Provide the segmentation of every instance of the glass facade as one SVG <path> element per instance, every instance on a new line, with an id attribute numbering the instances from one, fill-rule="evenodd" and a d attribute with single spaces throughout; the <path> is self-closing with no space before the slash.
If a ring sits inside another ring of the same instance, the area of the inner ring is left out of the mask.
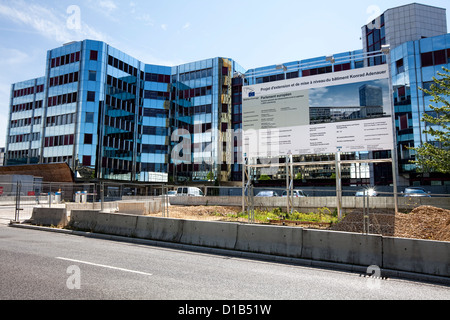
<path id="1" fill-rule="evenodd" d="M 43 135 L 43 131 L 45 119 L 44 115 L 45 87 L 45 77 L 29 80 L 12 85 L 9 117 L 8 126 L 7 144 L 5 150 L 5 159 L 9 159 L 7 165 L 13 165 L 34 164 L 39 163 L 41 152 L 41 138 Z"/>
<path id="2" fill-rule="evenodd" d="M 450 35 L 446 33 L 444 9 L 417 4 L 413 4 L 387 10 L 373 21 L 362 28 L 362 49 L 334 54 L 332 62 L 325 56 L 246 70 L 231 59 L 218 57 L 175 66 L 162 66 L 146 64 L 102 42 L 88 40 L 70 43 L 48 51 L 45 77 L 12 84 L 7 142 L 5 153 L 5 165 L 67 162 L 79 178 L 150 182 L 219 181 L 241 181 L 242 177 L 242 90 L 244 86 L 342 71 L 387 63 L 391 68 L 400 175 L 407 179 L 416 169 L 410 162 L 415 157 L 409 147 L 418 146 L 431 139 L 422 133 L 424 124 L 420 120 L 423 114 L 431 112 L 428 106 L 431 99 L 419 89 L 431 87 L 433 77 L 444 67 L 450 68 Z M 332 168 L 310 167 L 310 173 L 301 172 L 303 177 L 323 178 L 332 175 Z M 371 177 L 383 177 L 385 184 L 393 170 L 382 164 L 373 169 Z M 390 157 L 386 151 L 372 154 L 350 154 L 342 157 L 362 159 Z M 376 55 L 384 44 L 391 44 L 391 53 L 388 59 Z M 304 157 L 298 161 L 330 160 L 334 155 Z M 356 174 L 361 168 L 348 168 L 348 176 L 369 177 L 365 166 L 364 175 Z M 328 117 L 329 109 L 316 108 L 317 117 Z"/>
<path id="3" fill-rule="evenodd" d="M 170 181 L 201 181 L 212 180 L 229 181 L 231 177 L 231 161 L 227 158 L 232 154 L 227 152 L 227 148 L 231 148 L 232 130 L 232 83 L 233 75 L 236 71 L 243 72 L 242 68 L 233 61 L 225 58 L 214 58 L 174 67 L 172 71 L 172 98 L 170 112 L 171 146 Z"/>
<path id="4" fill-rule="evenodd" d="M 174 181 L 215 179 L 230 180 L 231 168 L 221 147 L 227 143 L 228 129 L 232 129 L 232 77 L 235 70 L 244 71 L 234 61 L 224 58 L 209 59 L 174 67 L 145 64 L 126 54 L 102 42 L 87 40 L 68 44 L 48 52 L 46 77 L 40 78 L 12 85 L 10 121 L 6 159 L 6 165 L 67 162 L 79 178 L 130 181 L 168 182 L 169 178 Z M 177 150 L 183 135 L 192 143 L 189 148 Z"/>
<path id="5" fill-rule="evenodd" d="M 422 133 L 426 126 L 421 120 L 425 113 L 433 113 L 430 108 L 432 97 L 423 92 L 421 88 L 429 89 L 433 83 L 433 77 L 437 77 L 437 72 L 443 72 L 442 67 L 450 68 L 450 34 L 408 42 L 403 44 L 392 50 L 391 55 L 391 61 L 392 79 L 394 95 L 394 102 L 396 118 L 397 144 L 399 159 L 399 170 L 401 174 L 411 174 L 415 173 L 415 166 L 409 162 L 415 158 L 414 151 L 407 148 L 411 147 L 417 147 L 426 142 L 432 143 L 432 138 Z"/>

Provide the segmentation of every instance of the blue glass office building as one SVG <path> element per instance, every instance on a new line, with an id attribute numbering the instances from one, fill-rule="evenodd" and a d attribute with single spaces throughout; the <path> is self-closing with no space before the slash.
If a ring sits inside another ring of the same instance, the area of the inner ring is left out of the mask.
<path id="1" fill-rule="evenodd" d="M 14 84 L 12 88 L 6 159 L 6 165 L 67 162 L 79 178 L 150 182 L 204 180 L 212 174 L 215 179 L 230 180 L 230 170 L 220 149 L 232 120 L 231 95 L 231 83 L 234 72 L 244 70 L 232 60 L 224 58 L 215 58 L 173 67 L 146 64 L 102 42 L 87 40 L 67 44 L 48 52 L 45 77 Z M 189 148 L 176 150 L 182 140 L 181 129 L 188 133 L 186 140 L 190 142 Z"/>
<path id="2" fill-rule="evenodd" d="M 391 65 L 394 94 L 394 102 L 396 117 L 397 138 L 399 159 L 399 169 L 400 173 L 413 181 L 421 181 L 420 176 L 415 173 L 415 166 L 408 161 L 414 158 L 415 154 L 409 147 L 419 146 L 426 142 L 433 143 L 432 138 L 422 133 L 428 124 L 421 121 L 423 114 L 427 113 L 433 116 L 436 116 L 429 106 L 435 104 L 430 101 L 434 98 L 422 91 L 421 88 L 429 89 L 433 83 L 433 77 L 438 77 L 437 72 L 443 72 L 443 67 L 450 69 L 450 34 L 445 34 L 440 36 L 407 42 L 395 48 L 391 53 Z M 424 179 L 428 179 L 430 183 L 439 183 L 439 177 L 428 176 Z"/>
<path id="3" fill-rule="evenodd" d="M 450 39 L 447 30 L 445 9 L 415 3 L 390 9 L 362 28 L 362 49 L 335 54 L 332 61 L 325 56 L 246 70 L 230 58 L 213 58 L 176 66 L 159 66 L 146 64 L 102 42 L 88 40 L 66 44 L 47 53 L 45 77 L 12 84 L 7 143 L 5 153 L 5 165 L 66 162 L 82 179 L 98 179 L 151 182 L 216 180 L 221 181 L 242 181 L 242 146 L 237 135 L 242 127 L 242 86 L 359 68 L 386 63 L 390 65 L 393 86 L 400 184 L 437 184 L 448 183 L 441 177 L 428 177 L 430 181 L 425 181 L 415 173 L 415 167 L 410 162 L 415 154 L 408 148 L 432 139 L 422 134 L 424 124 L 420 120 L 423 114 L 429 111 L 430 98 L 419 89 L 430 87 L 433 76 L 444 67 L 449 67 L 450 53 Z M 392 171 L 389 166 L 381 165 L 372 170 L 371 178 L 385 177 L 378 183 L 391 183 Z M 384 44 L 390 44 L 391 52 L 388 58 L 373 56 Z M 311 175 L 321 179 L 322 168 L 311 168 Z M 387 158 L 390 154 L 374 153 L 372 157 Z M 309 159 L 313 161 L 324 157 L 320 156 Z"/>

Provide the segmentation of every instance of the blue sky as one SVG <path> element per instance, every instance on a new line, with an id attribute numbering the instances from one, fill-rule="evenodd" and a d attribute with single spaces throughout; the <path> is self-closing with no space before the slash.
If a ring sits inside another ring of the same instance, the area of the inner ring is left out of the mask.
<path id="1" fill-rule="evenodd" d="M 70 41 L 89 39 L 101 40 L 148 64 L 175 65 L 219 56 L 232 58 L 247 69 L 353 50 L 361 49 L 361 26 L 390 8 L 415 1 L 377 0 L 343 1 L 253 0 L 173 0 L 169 1 L 141 0 L 57 0 L 34 1 L 28 0 L 0 0 L 0 122 L 0 146 L 4 146 L 11 83 L 44 76 L 46 51 Z M 446 0 L 418 2 L 447 9 L 450 23 L 450 2 Z"/>

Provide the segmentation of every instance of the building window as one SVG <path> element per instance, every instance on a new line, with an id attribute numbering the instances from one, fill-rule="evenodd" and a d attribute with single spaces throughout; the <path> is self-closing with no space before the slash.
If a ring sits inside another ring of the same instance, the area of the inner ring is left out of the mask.
<path id="1" fill-rule="evenodd" d="M 446 56 L 446 51 L 444 50 L 434 51 L 434 63 L 435 65 L 446 64 L 447 61 Z"/>
<path id="2" fill-rule="evenodd" d="M 433 64 L 433 54 L 432 52 L 428 52 L 426 53 L 422 53 L 421 55 L 422 67 L 432 66 Z"/>
<path id="3" fill-rule="evenodd" d="M 86 112 L 85 118 L 85 122 L 88 123 L 94 123 L 94 113 L 92 112 Z"/>
<path id="4" fill-rule="evenodd" d="M 83 156 L 83 158 L 82 162 L 83 166 L 87 166 L 87 167 L 91 166 L 91 161 L 92 157 L 90 156 Z"/>
<path id="5" fill-rule="evenodd" d="M 96 71 L 89 71 L 89 81 L 95 81 L 97 80 Z"/>
<path id="6" fill-rule="evenodd" d="M 84 144 L 86 144 L 91 145 L 93 140 L 93 135 L 91 134 L 84 134 Z"/>
<path id="7" fill-rule="evenodd" d="M 90 60 L 97 61 L 98 57 L 98 51 L 92 50 L 90 52 Z"/>
<path id="8" fill-rule="evenodd" d="M 396 66 L 397 74 L 403 73 L 405 71 L 404 67 L 404 63 L 403 59 L 401 59 L 396 62 Z"/>
<path id="9" fill-rule="evenodd" d="M 95 92 L 91 91 L 88 91 L 87 94 L 87 101 L 91 102 L 95 102 Z"/>

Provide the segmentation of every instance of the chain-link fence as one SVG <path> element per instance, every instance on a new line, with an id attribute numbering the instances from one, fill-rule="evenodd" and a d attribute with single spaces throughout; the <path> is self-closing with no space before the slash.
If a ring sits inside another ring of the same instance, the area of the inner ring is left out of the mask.
<path id="1" fill-rule="evenodd" d="M 247 189 L 239 187 L 224 187 L 202 186 L 196 187 L 104 182 L 96 184 L 43 183 L 45 182 L 31 182 L 1 183 L 0 188 L 0 219 L 4 221 L 23 221 L 31 218 L 34 207 L 64 207 L 69 211 L 81 208 L 123 213 L 132 213 L 124 203 L 140 203 L 157 202 L 158 206 L 152 209 L 151 214 L 157 216 L 176 218 L 215 221 L 233 221 L 303 227 L 309 228 L 407 237 L 421 229 L 430 229 L 429 234 L 418 236 L 432 239 L 450 224 L 450 196 L 445 187 L 437 188 L 399 188 L 396 195 L 390 186 L 373 188 L 359 187 L 344 187 L 339 198 L 335 187 L 300 187 L 290 191 L 282 187 L 267 187 L 254 184 L 251 193 Z M 141 214 L 147 214 L 151 211 L 142 211 Z"/>
<path id="2" fill-rule="evenodd" d="M 173 198 L 172 204 L 195 206 L 232 206 L 239 207 L 243 216 L 253 223 L 263 223 L 310 228 L 383 235 L 408 237 L 412 236 L 432 238 L 444 229 L 450 224 L 450 196 L 445 186 L 409 187 L 399 187 L 396 194 L 391 186 L 384 186 L 372 188 L 364 187 L 344 187 L 339 198 L 335 187 L 300 187 L 290 191 L 284 187 L 270 187 L 260 186 L 256 182 L 251 189 L 244 189 L 237 187 L 217 187 L 209 186 L 201 187 L 206 197 Z M 422 234 L 420 230 L 431 230 Z M 450 229 L 446 232 L 450 235 Z"/>

